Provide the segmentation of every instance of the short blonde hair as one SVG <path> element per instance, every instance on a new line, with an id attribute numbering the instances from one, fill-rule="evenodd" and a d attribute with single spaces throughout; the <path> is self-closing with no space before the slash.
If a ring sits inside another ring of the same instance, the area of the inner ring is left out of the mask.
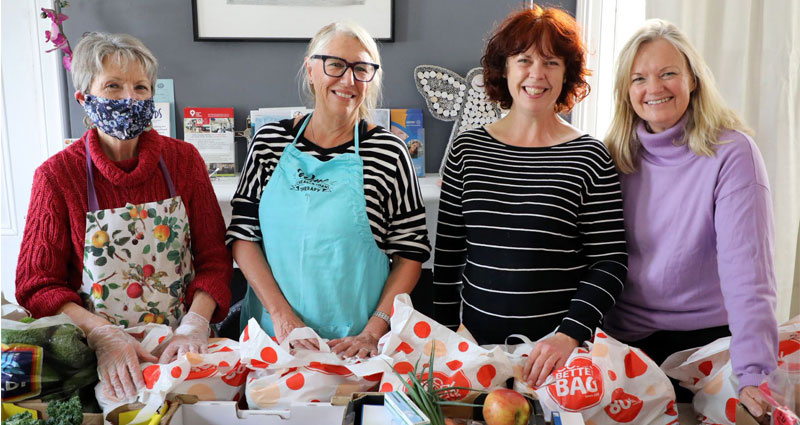
<path id="1" fill-rule="evenodd" d="M 346 35 L 357 39 L 375 64 L 381 65 L 380 55 L 377 44 L 367 30 L 355 23 L 347 21 L 339 21 L 327 25 L 320 29 L 308 45 L 305 57 L 309 59 L 312 55 L 320 54 L 337 35 Z M 372 81 L 368 84 L 364 101 L 359 108 L 359 119 L 370 119 L 382 96 L 382 76 L 383 70 L 381 66 Z M 303 62 L 298 73 L 301 86 L 301 93 L 309 105 L 313 106 L 315 98 L 315 91 L 309 80 Z"/>
<path id="2" fill-rule="evenodd" d="M 75 89 L 87 94 L 95 76 L 103 71 L 103 61 L 107 58 L 113 58 L 120 65 L 136 61 L 140 63 L 151 84 L 151 92 L 155 92 L 155 85 L 157 78 L 158 61 L 147 47 L 136 37 L 126 34 L 113 34 L 98 32 L 88 32 L 80 41 L 73 52 L 71 76 Z"/>
<path id="3" fill-rule="evenodd" d="M 605 141 L 619 171 L 626 174 L 634 172 L 637 168 L 640 145 L 636 131 L 636 127 L 641 119 L 636 114 L 630 100 L 629 91 L 631 84 L 631 70 L 635 57 L 642 45 L 658 39 L 666 40 L 681 52 L 695 81 L 695 88 L 691 93 L 687 111 L 688 116 L 683 143 L 687 144 L 696 155 L 714 156 L 714 145 L 725 142 L 718 140 L 719 133 L 726 128 L 752 134 L 733 109 L 727 107 L 715 84 L 713 75 L 703 59 L 686 37 L 674 24 L 658 19 L 652 19 L 647 21 L 622 48 L 617 63 L 614 91 L 615 99 L 614 115 Z"/>

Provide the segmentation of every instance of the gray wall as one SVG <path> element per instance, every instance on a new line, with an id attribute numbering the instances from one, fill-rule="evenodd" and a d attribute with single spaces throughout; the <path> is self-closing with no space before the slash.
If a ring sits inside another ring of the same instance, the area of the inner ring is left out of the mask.
<path id="1" fill-rule="evenodd" d="M 175 84 L 177 137 L 182 138 L 183 107 L 235 107 L 235 129 L 243 129 L 249 110 L 261 107 L 291 106 L 300 104 L 295 76 L 303 57 L 304 42 L 193 42 L 191 0 L 72 0 L 64 12 L 70 18 L 63 24 L 69 40 L 75 46 L 85 31 L 123 32 L 139 37 L 160 61 L 159 78 L 173 78 Z M 423 108 L 426 133 L 426 171 L 437 171 L 453 123 L 436 120 L 428 113 L 423 99 L 416 90 L 412 76 L 414 67 L 420 64 L 441 65 L 462 75 L 479 64 L 480 55 L 490 32 L 508 13 L 528 1 L 512 0 L 394 0 L 395 41 L 380 45 L 385 72 L 383 108 Z M 82 108 L 70 97 L 67 101 L 69 105 L 72 137 L 78 137 L 84 132 Z M 559 0 L 546 3 L 564 8 L 574 15 L 576 0 Z M 68 93 L 75 92 L 70 79 Z"/>

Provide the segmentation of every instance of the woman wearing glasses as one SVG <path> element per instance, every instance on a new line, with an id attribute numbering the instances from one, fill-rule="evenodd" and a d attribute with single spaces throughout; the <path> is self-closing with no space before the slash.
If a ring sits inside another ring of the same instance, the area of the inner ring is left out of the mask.
<path id="1" fill-rule="evenodd" d="M 240 182 L 232 201 L 233 215 L 226 239 L 232 246 L 234 258 L 250 284 L 242 307 L 241 328 L 254 316 L 268 333 L 282 342 L 293 329 L 308 326 L 328 340 L 333 351 L 347 357 L 377 355 L 377 340 L 389 330 L 388 317 L 395 295 L 410 292 L 418 280 L 422 264 L 430 255 L 421 194 L 406 147 L 395 135 L 366 121 L 378 102 L 381 78 L 380 59 L 375 42 L 363 28 L 351 23 L 334 23 L 322 28 L 310 42 L 301 72 L 305 88 L 314 104 L 314 112 L 304 117 L 263 125 L 255 134 Z M 305 339 L 296 345 L 313 349 L 317 343 Z"/>

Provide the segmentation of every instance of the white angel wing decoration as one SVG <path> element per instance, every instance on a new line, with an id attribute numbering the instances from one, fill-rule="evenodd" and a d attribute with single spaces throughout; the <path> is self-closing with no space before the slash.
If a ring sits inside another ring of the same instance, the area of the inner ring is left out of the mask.
<path id="1" fill-rule="evenodd" d="M 462 132 L 491 123 L 499 119 L 501 115 L 501 109 L 486 97 L 483 81 L 483 71 L 481 67 L 471 69 L 464 78 L 452 71 L 445 68 L 431 65 L 420 65 L 415 68 L 414 75 L 415 82 L 418 90 L 425 100 L 430 112 L 435 118 L 445 121 L 455 121 L 447 145 L 439 170 L 441 175 L 447 155 L 456 136 Z"/>

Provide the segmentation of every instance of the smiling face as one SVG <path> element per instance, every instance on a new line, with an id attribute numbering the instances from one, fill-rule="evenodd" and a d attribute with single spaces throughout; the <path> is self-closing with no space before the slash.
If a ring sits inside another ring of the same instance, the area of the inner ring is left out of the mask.
<path id="1" fill-rule="evenodd" d="M 513 100 L 511 108 L 520 108 L 536 115 L 543 113 L 554 113 L 556 103 L 561 93 L 565 76 L 565 64 L 563 58 L 540 54 L 533 46 L 524 52 L 507 58 L 505 76 L 507 80 L 508 89 Z"/>
<path id="2" fill-rule="evenodd" d="M 634 59 L 631 71 L 631 84 L 629 90 L 629 97 L 633 108 L 637 115 L 648 124 L 650 131 L 657 133 L 665 130 L 675 125 L 681 118 L 687 110 L 690 100 L 690 96 L 695 87 L 694 78 L 689 69 L 683 54 L 667 40 L 660 38 L 641 45 Z"/>
<path id="3" fill-rule="evenodd" d="M 352 69 L 348 68 L 341 77 L 332 77 L 325 74 L 323 67 L 323 59 L 306 59 L 306 69 L 309 81 L 313 87 L 315 100 L 315 112 L 350 117 L 357 117 L 359 108 L 364 101 L 367 90 L 370 83 L 361 82 L 354 79 Z M 347 35 L 341 34 L 335 36 L 319 54 L 339 57 L 349 62 L 374 62 L 358 39 Z"/>
<path id="4" fill-rule="evenodd" d="M 151 83 L 144 71 L 144 67 L 137 61 L 133 60 L 121 63 L 108 57 L 103 60 L 103 71 L 94 76 L 91 84 L 87 93 L 84 93 L 104 98 L 117 100 L 131 98 L 138 100 L 144 100 L 153 97 Z M 83 104 L 84 94 L 76 93 L 76 97 L 82 105 Z"/>

